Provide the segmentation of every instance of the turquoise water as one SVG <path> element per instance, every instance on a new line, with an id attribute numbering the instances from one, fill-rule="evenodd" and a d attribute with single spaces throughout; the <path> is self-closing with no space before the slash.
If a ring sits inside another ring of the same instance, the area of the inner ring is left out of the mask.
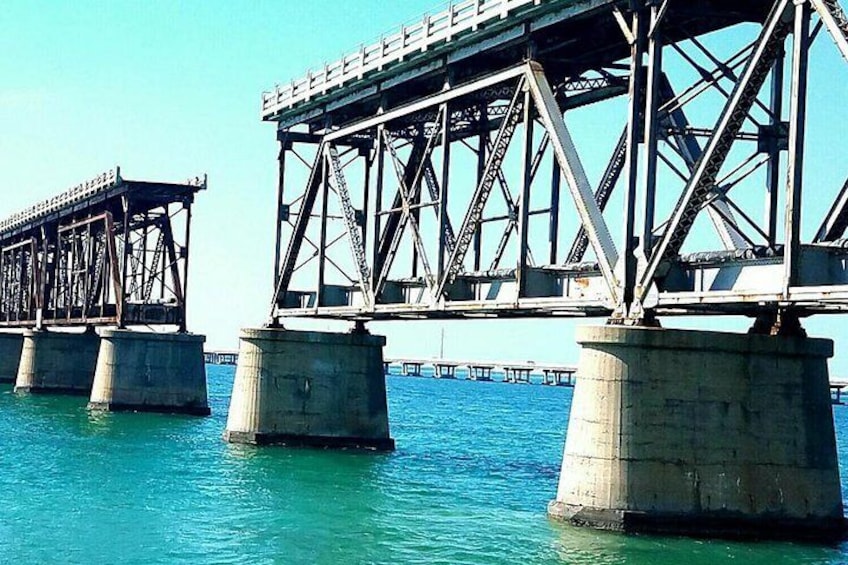
<path id="1" fill-rule="evenodd" d="M 3 384 L 0 405 L 0 563 L 478 563 L 482 564 L 647 563 L 848 563 L 848 546 L 824 547 L 785 543 L 737 543 L 669 538 L 623 536 L 561 526 L 546 519 L 545 505 L 554 496 L 571 395 L 570 389 L 395 377 L 388 377 L 391 424 L 398 451 L 382 454 L 233 446 L 221 441 L 234 369 L 210 366 L 208 370 L 213 417 L 199 418 L 141 414 L 88 414 L 83 398 L 16 396 Z M 848 467 L 848 407 L 835 407 L 843 467 Z"/>

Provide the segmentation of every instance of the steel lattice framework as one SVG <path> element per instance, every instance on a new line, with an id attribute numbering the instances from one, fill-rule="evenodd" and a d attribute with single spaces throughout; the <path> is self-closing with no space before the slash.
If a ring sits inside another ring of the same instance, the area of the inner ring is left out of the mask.
<path id="1" fill-rule="evenodd" d="M 848 181 L 836 195 L 813 240 L 802 240 L 801 214 L 810 45 L 828 35 L 848 60 L 848 20 L 836 0 L 467 0 L 310 75 L 263 96 L 262 118 L 278 124 L 280 174 L 272 324 L 287 316 L 316 316 L 355 320 L 476 316 L 608 316 L 625 323 L 641 323 L 661 314 L 742 314 L 773 319 L 785 312 L 797 316 L 848 310 L 848 253 L 843 238 L 848 222 Z M 597 131 L 594 136 L 609 138 L 612 150 L 599 182 L 591 183 L 570 124 L 572 114 L 590 117 L 617 99 L 625 112 L 620 132 Z M 738 186 L 753 184 L 761 209 L 754 213 Z M 566 254 L 559 249 L 564 225 L 575 229 Z M 712 248 L 697 247 L 705 232 L 700 221 L 718 244 Z M 742 45 L 729 51 L 721 35 L 727 34 Z M 500 225 L 499 237 L 482 237 Z M 305 188 L 291 194 L 298 177 Z"/>
<path id="2" fill-rule="evenodd" d="M 144 182 L 123 179 L 116 168 L 49 200 L 40 203 L 0 223 L 0 326 L 21 327 L 114 325 L 121 327 L 132 325 L 157 325 L 176 326 L 183 332 L 186 328 L 186 291 L 191 208 L 196 192 L 206 187 L 206 178 L 196 178 L 184 184 Z"/>

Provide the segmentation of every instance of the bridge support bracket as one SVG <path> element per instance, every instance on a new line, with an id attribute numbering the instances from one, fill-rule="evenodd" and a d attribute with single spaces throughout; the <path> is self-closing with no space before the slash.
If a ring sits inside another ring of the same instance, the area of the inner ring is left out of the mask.
<path id="1" fill-rule="evenodd" d="M 303 447 L 353 448 L 387 451 L 394 449 L 394 440 L 390 437 L 383 365 L 384 337 L 356 331 L 349 333 L 329 333 L 262 328 L 242 330 L 237 370 L 224 439 L 229 442 L 259 445 L 281 445 Z"/>
<path id="2" fill-rule="evenodd" d="M 828 381 L 827 359 L 833 355 L 833 341 L 824 339 L 612 326 L 579 328 L 577 338 L 582 348 L 557 495 L 547 508 L 551 516 L 578 525 L 622 531 L 639 531 L 706 536 L 837 539 L 846 533 Z"/>
<path id="3" fill-rule="evenodd" d="M 754 335 L 767 335 L 789 337 L 797 337 L 802 338 L 807 336 L 806 330 L 802 327 L 801 322 L 802 316 L 796 311 L 789 309 L 782 310 L 770 310 L 764 311 L 758 314 L 748 333 Z"/>

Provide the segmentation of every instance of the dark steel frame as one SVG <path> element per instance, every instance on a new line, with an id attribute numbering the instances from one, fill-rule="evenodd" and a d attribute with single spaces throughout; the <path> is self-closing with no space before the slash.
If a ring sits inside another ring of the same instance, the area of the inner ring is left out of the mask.
<path id="1" fill-rule="evenodd" d="M 185 184 L 143 182 L 122 179 L 118 171 L 100 178 L 112 178 L 81 201 L 72 191 L 27 211 L 29 216 L 0 232 L 0 327 L 31 327 L 113 325 L 121 328 L 136 325 L 176 326 L 182 332 L 186 331 L 187 280 L 192 206 L 196 192 L 206 188 L 206 180 L 198 178 Z M 182 229 L 179 237 L 174 233 L 177 226 Z M 56 200 L 59 204 L 47 209 Z"/>
<path id="2" fill-rule="evenodd" d="M 792 311 L 795 316 L 848 310 L 848 275 L 841 241 L 848 223 L 848 181 L 838 195 L 813 242 L 800 237 L 809 48 L 823 28 L 848 59 L 848 20 L 837 1 L 768 0 L 745 2 L 658 0 L 579 3 L 551 0 L 524 14 L 509 40 L 496 41 L 510 25 L 463 38 L 464 45 L 478 43 L 461 58 L 448 52 L 424 73 L 412 72 L 414 61 L 399 63 L 394 75 L 384 70 L 379 88 L 357 89 L 356 83 L 267 118 L 278 123 L 280 173 L 272 325 L 291 315 L 355 320 L 489 316 L 606 316 L 623 323 L 644 323 L 659 314 L 759 314 Z M 570 111 L 627 93 L 629 116 L 599 185 L 591 187 L 565 119 Z M 455 153 L 463 147 L 477 154 L 477 181 L 461 222 L 449 216 L 451 168 Z M 724 60 L 711 52 L 699 37 L 744 22 L 759 24 L 759 34 L 749 45 Z M 765 209 L 759 222 L 734 201 L 730 190 L 759 170 L 767 171 Z M 681 250 L 702 211 L 709 217 L 725 249 L 686 256 Z M 676 205 L 664 222 L 657 222 L 658 168 L 667 167 L 684 183 Z M 720 92 L 725 100 L 712 127 L 693 128 L 684 110 L 705 92 Z M 675 92 L 663 55 L 671 49 L 696 69 L 699 79 Z M 580 227 L 568 254 L 561 258 L 558 241 L 563 211 L 563 184 Z M 603 213 L 617 184 L 624 190 L 623 237 L 614 242 Z M 527 239 L 532 220 L 547 217 L 550 239 L 544 265 L 537 264 Z M 286 203 L 286 164 L 293 156 L 309 168 L 304 191 Z M 520 143 L 522 182 L 514 195 L 505 177 L 507 154 L 512 143 Z M 484 258 L 483 228 L 497 222 L 505 226 L 493 257 Z M 402 239 L 409 234 L 411 265 L 399 279 L 390 277 Z M 754 287 L 716 281 L 731 271 L 750 273 L 763 281 Z M 488 218 L 484 213 L 494 191 L 502 194 L 509 213 Z M 305 289 L 293 287 L 294 274 L 315 262 L 317 274 Z M 518 260 L 513 268 L 503 269 L 502 257 L 514 234 Z M 488 299 L 483 295 L 504 282 L 516 288 L 508 298 Z M 430 207 L 438 224 L 431 234 L 421 230 L 422 213 Z M 548 184 L 544 187 L 539 168 L 546 154 L 554 155 Z M 539 190 L 548 193 L 550 205 L 536 210 L 528 202 Z M 752 154 L 731 167 L 728 156 L 752 143 Z M 364 175 L 351 191 L 349 172 L 354 164 Z M 778 229 L 780 190 L 786 203 L 783 230 Z M 328 284 L 327 269 L 340 273 L 346 283 Z M 390 178 L 398 188 L 390 201 L 385 200 Z M 791 85 L 787 113 L 783 98 L 785 84 Z M 782 162 L 789 169 L 784 187 L 780 182 Z M 333 254 L 345 241 L 351 254 Z M 788 70 L 784 61 L 787 42 L 790 46 Z M 696 54 L 710 61 L 709 67 L 696 61 Z M 317 239 L 307 228 L 318 222 Z"/>

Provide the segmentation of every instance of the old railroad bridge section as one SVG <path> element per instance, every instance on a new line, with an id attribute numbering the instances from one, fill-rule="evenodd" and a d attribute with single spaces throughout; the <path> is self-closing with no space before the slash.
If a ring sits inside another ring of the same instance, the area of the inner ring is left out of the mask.
<path id="1" fill-rule="evenodd" d="M 0 329 L 0 378 L 13 380 L 17 392 L 79 394 L 89 396 L 91 409 L 177 412 L 209 414 L 202 346 L 204 337 L 186 333 L 186 299 L 192 202 L 197 192 L 205 188 L 205 179 L 196 178 L 184 184 L 124 180 L 118 167 L 0 222 Z"/>
<path id="2" fill-rule="evenodd" d="M 393 450 L 387 411 L 382 338 L 365 330 L 371 320 L 561 317 L 600 318 L 599 324 L 577 330 L 581 353 L 557 495 L 548 514 L 575 524 L 630 531 L 835 538 L 846 533 L 828 381 L 833 341 L 806 336 L 803 319 L 848 310 L 848 182 L 831 174 L 805 175 L 805 156 L 825 150 L 808 117 L 808 101 L 823 89 L 840 90 L 845 82 L 820 85 L 810 79 L 811 57 L 827 51 L 848 60 L 848 19 L 837 0 L 462 0 L 262 95 L 261 119 L 276 125 L 279 173 L 273 284 L 267 324 L 242 331 L 225 439 L 231 442 Z M 177 185 L 126 181 L 116 170 L 0 225 L 0 326 L 26 329 L 17 369 L 18 390 L 89 390 L 94 407 L 207 412 L 200 337 L 184 331 L 190 205 L 202 182 Z M 741 315 L 752 320 L 747 334 L 662 329 L 660 321 L 676 315 Z M 293 317 L 348 321 L 349 333 L 298 332 L 283 326 Z M 58 327 L 106 326 L 100 333 L 57 331 Z M 129 326 L 169 327 L 171 333 L 150 333 Z M 184 215 L 183 232 L 174 228 L 176 208 Z M 8 345 L 20 348 L 20 336 L 9 336 Z"/>
<path id="3" fill-rule="evenodd" d="M 845 531 L 827 372 L 833 341 L 806 337 L 801 321 L 811 315 L 843 312 L 848 306 L 848 264 L 844 236 L 848 220 L 848 185 L 827 178 L 805 183 L 808 93 L 841 86 L 807 84 L 813 43 L 848 58 L 848 19 L 836 0 L 464 0 L 262 95 L 261 118 L 277 126 L 279 176 L 274 286 L 267 325 L 243 330 L 225 439 L 231 442 L 393 449 L 386 407 L 382 349 L 386 339 L 364 329 L 371 320 L 570 316 L 599 318 L 607 324 L 578 330 L 582 350 L 557 496 L 547 509 L 552 517 L 602 528 L 709 534 L 831 537 Z M 750 317 L 749 334 L 661 329 L 659 321 L 673 315 L 730 315 Z M 287 330 L 284 321 L 295 316 L 351 321 L 349 334 Z"/>

